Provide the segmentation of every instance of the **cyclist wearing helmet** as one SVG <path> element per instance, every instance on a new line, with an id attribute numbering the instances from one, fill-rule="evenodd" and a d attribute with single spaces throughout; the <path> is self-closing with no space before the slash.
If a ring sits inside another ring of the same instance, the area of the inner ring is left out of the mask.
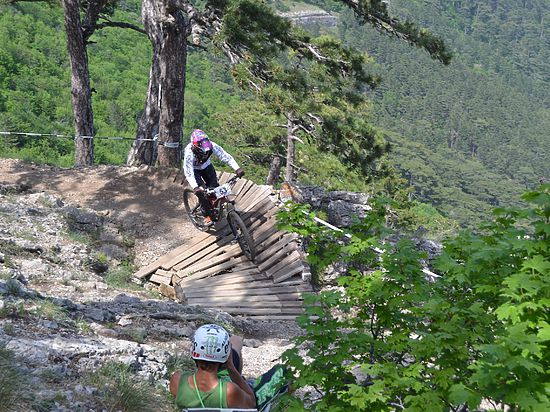
<path id="1" fill-rule="evenodd" d="M 241 375 L 241 363 L 239 354 L 233 347 L 242 348 L 242 340 L 236 336 L 229 337 L 228 333 L 223 327 L 213 324 L 207 324 L 197 329 L 194 335 L 191 356 L 195 361 L 198 370 L 194 374 L 177 372 L 170 378 L 170 391 L 176 399 L 177 408 L 256 408 L 256 401 L 254 392 Z M 226 368 L 229 375 L 222 376 L 225 371 L 219 371 L 223 364 Z"/>
<path id="2" fill-rule="evenodd" d="M 214 167 L 211 163 L 210 157 L 213 153 L 222 161 L 231 167 L 235 172 L 238 177 L 242 177 L 245 173 L 239 166 L 231 155 L 225 152 L 223 148 L 210 140 L 205 132 L 199 129 L 195 129 L 191 134 L 191 141 L 186 147 L 184 153 L 184 173 L 189 184 L 194 191 L 198 198 L 205 218 L 205 224 L 211 224 L 210 209 L 210 205 L 204 193 L 204 187 L 216 187 L 219 185 Z"/>

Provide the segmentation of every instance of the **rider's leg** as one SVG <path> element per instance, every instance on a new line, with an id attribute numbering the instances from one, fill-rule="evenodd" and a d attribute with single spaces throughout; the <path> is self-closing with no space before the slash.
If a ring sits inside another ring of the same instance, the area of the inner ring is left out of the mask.
<path id="1" fill-rule="evenodd" d="M 205 193 L 200 191 L 197 195 L 201 209 L 204 216 L 209 216 L 211 208 L 210 207 L 210 203 Z M 206 180 L 203 175 L 203 171 L 199 169 L 194 169 L 194 175 L 195 179 L 198 185 L 204 188 L 208 187 Z"/>
<path id="2" fill-rule="evenodd" d="M 201 170 L 201 175 L 205 182 L 207 187 L 218 187 L 219 185 L 215 169 L 212 164 L 208 165 L 205 169 Z"/>

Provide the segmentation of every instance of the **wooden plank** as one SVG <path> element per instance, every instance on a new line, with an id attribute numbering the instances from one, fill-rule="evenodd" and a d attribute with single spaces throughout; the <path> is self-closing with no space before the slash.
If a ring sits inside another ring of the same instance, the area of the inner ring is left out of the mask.
<path id="1" fill-rule="evenodd" d="M 148 265 L 141 268 L 135 273 L 134 272 L 133 277 L 140 279 L 142 279 L 153 273 L 159 268 L 158 261 L 158 260 Z"/>
<path id="2" fill-rule="evenodd" d="M 201 294 L 191 296 L 186 293 L 186 296 L 189 300 L 189 302 L 234 302 L 248 301 L 252 303 L 256 303 L 260 305 L 265 302 L 267 307 L 273 302 L 285 303 L 294 302 L 299 302 L 300 306 L 303 303 L 301 293 L 292 293 L 276 295 L 261 295 L 263 296 L 251 295 L 237 296 L 233 295 L 229 296 L 221 296 Z"/>
<path id="3" fill-rule="evenodd" d="M 279 232 L 277 228 L 275 226 L 266 224 L 266 225 L 265 229 L 261 228 L 264 229 L 258 233 L 252 233 L 255 245 L 261 244 L 261 243 L 267 239 L 272 235 L 275 233 Z"/>
<path id="4" fill-rule="evenodd" d="M 288 314 L 299 315 L 304 313 L 303 308 L 243 308 L 221 306 L 217 308 L 230 314 L 237 315 L 277 315 Z M 201 306 L 200 304 L 196 306 Z"/>
<path id="5" fill-rule="evenodd" d="M 263 271 L 270 277 L 279 270 L 284 268 L 296 261 L 299 261 L 301 265 L 300 257 L 301 258 L 300 254 L 296 251 L 293 251 L 291 254 L 285 257 L 278 262 L 273 266 Z"/>
<path id="6" fill-rule="evenodd" d="M 294 245 L 295 250 L 298 246 L 297 243 L 293 241 L 297 238 L 291 234 L 287 234 L 281 235 L 279 231 L 278 233 L 274 234 L 259 245 L 257 247 L 257 252 L 263 248 L 266 250 L 256 255 L 255 261 L 259 263 L 270 257 L 275 251 L 283 249 L 286 246 L 290 244 Z"/>
<path id="7" fill-rule="evenodd" d="M 256 253 L 255 262 L 260 263 L 271 255 L 272 251 L 271 246 L 281 240 L 282 236 L 284 236 L 283 232 L 277 231 L 265 240 L 260 243 L 256 245 Z"/>
<path id="8" fill-rule="evenodd" d="M 198 250 L 202 246 L 203 242 L 214 242 L 216 238 L 207 233 L 202 233 L 192 239 L 193 243 L 191 244 L 184 244 L 178 247 L 162 257 L 157 261 L 158 267 L 162 267 L 165 269 L 169 269 L 175 264 L 180 261 L 178 260 L 180 255 L 188 253 L 190 249 L 193 250 Z"/>
<path id="9" fill-rule="evenodd" d="M 262 274 L 255 273 L 247 274 L 249 273 L 240 273 L 232 277 L 231 273 L 224 273 L 223 275 L 200 279 L 179 284 L 183 289 L 191 291 L 196 291 L 200 290 L 205 291 L 210 291 L 214 290 L 219 286 L 236 285 L 230 290 L 246 290 L 265 287 L 281 286 L 300 286 L 302 290 L 301 292 L 308 292 L 312 291 L 311 285 L 305 282 L 301 279 L 288 280 L 279 283 L 275 285 L 272 280 L 267 278 Z"/>
<path id="10" fill-rule="evenodd" d="M 244 196 L 246 196 L 246 194 L 250 189 L 250 188 L 255 186 L 254 182 L 251 181 L 246 179 L 240 179 L 244 182 L 239 189 L 239 190 L 238 194 L 236 191 L 235 199 L 234 199 L 237 203 Z"/>
<path id="11" fill-rule="evenodd" d="M 223 253 L 211 259 L 205 260 L 194 265 L 189 267 L 187 267 L 178 272 L 178 276 L 184 277 L 186 274 L 189 275 L 202 270 L 215 266 L 241 254 L 243 254 L 238 244 L 225 248 Z"/>
<path id="12" fill-rule="evenodd" d="M 257 267 L 256 263 L 252 262 L 249 260 L 246 261 L 241 263 L 236 266 L 235 267 L 232 271 L 233 272 L 242 272 L 244 271 L 252 273 L 260 273 L 260 272 Z"/>
<path id="13" fill-rule="evenodd" d="M 230 244 L 233 239 L 233 236 L 224 236 L 226 237 L 220 238 L 207 247 L 194 249 L 195 248 L 190 249 L 188 256 L 177 264 L 173 266 L 173 270 L 180 271 L 184 268 L 202 259 L 207 259 L 212 258 L 217 255 L 224 252 L 222 248 Z"/>
<path id="14" fill-rule="evenodd" d="M 246 288 L 245 284 L 258 284 L 258 289 L 261 289 L 262 283 L 264 288 L 274 286 L 271 280 L 267 284 L 265 278 L 266 277 L 260 278 L 258 274 L 247 275 L 249 276 L 244 275 L 238 278 L 227 278 L 223 275 L 211 278 L 205 278 L 197 280 L 197 282 L 193 282 L 182 285 L 180 285 L 185 293 L 191 293 L 197 296 L 209 296 L 227 289 L 229 291 L 222 296 L 232 296 L 236 294 L 242 293 L 246 296 L 246 292 L 255 288 Z M 212 280 L 217 279 L 217 281 L 210 284 L 206 283 L 198 283 L 198 281 Z M 311 291 L 305 290 L 302 292 L 309 292 Z"/>
<path id="15" fill-rule="evenodd" d="M 271 281 L 267 280 L 268 281 L 255 281 L 248 284 L 231 284 L 223 285 L 223 288 L 207 290 L 209 296 L 250 296 L 273 295 L 291 293 L 296 293 L 311 292 L 311 288 L 306 285 L 286 286 L 282 286 L 274 285 Z M 185 293 L 191 296 L 204 295 L 205 291 L 204 288 L 186 288 Z"/>
<path id="16" fill-rule="evenodd" d="M 304 268 L 301 261 L 297 261 L 292 264 L 284 268 L 273 274 L 273 279 L 274 283 L 278 283 L 290 278 L 295 275 L 301 274 Z"/>
<path id="17" fill-rule="evenodd" d="M 173 274 L 173 273 L 174 272 L 161 269 L 158 269 L 155 274 L 159 276 L 162 276 L 171 278 Z"/>
<path id="18" fill-rule="evenodd" d="M 222 185 L 228 181 L 230 179 L 231 175 L 230 173 L 224 171 L 224 172 L 221 173 L 218 178 L 218 182 L 221 186 Z"/>
<path id="19" fill-rule="evenodd" d="M 295 243 L 290 243 L 281 248 L 276 252 L 271 254 L 269 258 L 262 263 L 258 265 L 258 270 L 263 271 L 275 265 L 281 260 L 295 251 L 297 247 Z M 277 249 L 274 248 L 270 248 L 270 251 L 273 252 Z"/>
<path id="20" fill-rule="evenodd" d="M 238 273 L 229 273 L 214 277 L 199 279 L 193 279 L 185 280 L 185 278 L 179 283 L 182 288 L 191 290 L 200 289 L 212 289 L 218 286 L 233 284 L 242 284 L 251 283 L 257 281 L 263 281 L 267 279 L 262 273 L 254 273 L 240 272 Z M 271 280 L 268 281 L 272 284 Z"/>
<path id="21" fill-rule="evenodd" d="M 266 197 L 264 200 L 256 205 L 257 207 L 252 210 L 248 211 L 243 211 L 237 210 L 241 217 L 245 223 L 250 224 L 259 218 L 266 215 L 268 212 L 270 217 L 278 210 L 272 202 Z M 275 211 L 271 213 L 271 209 L 275 209 Z"/>
<path id="22" fill-rule="evenodd" d="M 187 276 L 187 278 L 191 277 L 195 280 L 213 276 L 227 270 L 232 268 L 242 261 L 242 259 L 249 259 L 243 256 L 237 258 L 231 259 L 221 264 L 218 264 L 204 270 L 200 271 L 193 272 L 191 276 Z"/>
<path id="23" fill-rule="evenodd" d="M 270 288 L 274 285 L 272 280 L 263 276 L 263 278 L 246 280 L 246 278 L 237 279 L 238 283 L 233 279 L 229 279 L 226 281 L 222 281 L 208 285 L 204 284 L 196 285 L 191 284 L 184 288 L 186 293 L 212 296 L 216 295 L 231 296 L 249 296 L 254 295 L 254 290 L 265 289 L 270 289 L 270 291 L 260 292 L 256 294 L 263 295 L 267 294 L 271 295 L 276 293 L 274 293 Z M 219 276 L 219 278 L 223 278 L 226 276 Z"/>
<path id="24" fill-rule="evenodd" d="M 211 254 L 216 254 L 223 253 L 223 249 L 221 250 L 217 243 L 214 243 L 209 246 L 199 251 L 188 256 L 177 264 L 173 266 L 174 271 L 179 271 L 186 267 L 190 266 L 198 262 L 202 258 Z"/>
<path id="25" fill-rule="evenodd" d="M 268 301 L 262 302 L 245 300 L 241 301 L 226 301 L 210 300 L 206 299 L 202 300 L 197 300 L 189 299 L 187 303 L 190 305 L 202 305 L 213 308 L 221 308 L 230 306 L 231 307 L 269 309 L 280 309 L 284 308 L 287 309 L 294 308 L 303 309 L 303 302 L 299 301 L 286 301 L 282 302 L 272 301 Z"/>
<path id="26" fill-rule="evenodd" d="M 249 228 L 249 231 L 254 231 L 258 227 L 268 222 L 277 211 L 277 208 L 270 208 L 270 209 L 263 211 L 264 210 L 254 211 L 252 214 L 248 215 L 245 214 L 245 222 Z M 276 221 L 276 218 L 273 218 L 273 225 Z M 249 211 L 245 213 L 250 213 Z"/>
<path id="27" fill-rule="evenodd" d="M 261 187 L 256 185 L 255 187 L 250 189 L 248 193 L 240 200 L 241 210 L 248 210 L 252 205 L 254 200 L 255 200 L 259 197 L 266 197 L 262 195 L 265 191 L 265 189 Z"/>
<path id="28" fill-rule="evenodd" d="M 257 320 L 278 321 L 296 321 L 298 315 L 250 315 L 249 318 Z"/>
<path id="29" fill-rule="evenodd" d="M 250 189 L 256 185 L 251 181 L 249 180 L 245 180 L 245 184 L 240 188 L 240 190 L 235 199 L 238 204 L 241 198 L 245 196 Z"/>
<path id="30" fill-rule="evenodd" d="M 274 217 L 270 217 L 268 220 L 257 225 L 252 225 L 249 228 L 250 233 L 254 235 L 255 237 L 260 236 L 266 231 L 273 227 L 277 232 L 276 225 L 276 220 Z M 260 242 L 255 242 L 258 243 Z"/>
<path id="31" fill-rule="evenodd" d="M 166 277 L 168 276 L 157 275 L 156 273 L 154 274 L 153 274 L 149 280 L 150 282 L 154 282 L 156 283 L 170 285 L 171 283 L 172 276 Z"/>
<path id="32" fill-rule="evenodd" d="M 244 186 L 246 185 L 247 181 L 246 179 L 239 179 L 235 184 L 232 189 L 233 196 L 237 197 Z"/>
<path id="33" fill-rule="evenodd" d="M 265 199 L 269 200 L 268 195 L 271 194 L 272 190 L 270 189 L 264 188 L 260 188 L 254 195 L 250 196 L 246 202 L 247 205 L 244 210 L 245 212 L 248 211 L 252 210 L 255 206 L 256 204 Z"/>

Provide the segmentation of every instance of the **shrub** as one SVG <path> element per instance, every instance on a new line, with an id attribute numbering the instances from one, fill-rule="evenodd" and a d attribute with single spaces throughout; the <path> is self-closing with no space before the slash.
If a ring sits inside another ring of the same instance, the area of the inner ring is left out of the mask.
<path id="1" fill-rule="evenodd" d="M 345 261 L 349 267 L 349 273 L 338 280 L 341 288 L 306 297 L 306 314 L 298 319 L 306 333 L 296 339 L 297 346 L 284 354 L 285 362 L 295 371 L 297 388 L 312 387 L 322 394 L 321 399 L 304 398 L 313 411 L 385 411 L 405 409 L 412 411 L 454 411 L 478 408 L 483 398 L 499 410 L 550 411 L 548 385 L 550 377 L 550 185 L 544 185 L 537 191 L 523 196 L 534 205 L 523 210 L 495 210 L 495 220 L 480 227 L 480 233 L 466 231 L 447 242 L 432 270 L 442 276 L 435 282 L 426 277 L 419 262 L 423 257 L 408 238 L 389 243 L 390 234 L 383 225 L 384 206 L 375 208 L 369 217 L 351 230 L 352 237 L 347 240 L 316 226 L 298 209 L 292 209 L 283 217 L 287 226 L 311 236 L 311 259 L 320 269 L 336 261 Z"/>
<path id="2" fill-rule="evenodd" d="M 25 404 L 25 399 L 27 388 L 27 378 L 18 364 L 14 354 L 11 350 L 7 349 L 5 343 L 0 342 L 0 401 L 0 412 L 11 411 Z"/>
<path id="3" fill-rule="evenodd" d="M 102 405 L 107 411 L 140 412 L 150 412 L 162 410 L 163 404 L 163 400 L 148 383 L 140 381 L 137 378 L 132 372 L 129 366 L 118 362 L 109 362 L 103 366 L 97 371 L 90 376 L 90 382 L 102 390 L 103 394 L 102 399 Z"/>

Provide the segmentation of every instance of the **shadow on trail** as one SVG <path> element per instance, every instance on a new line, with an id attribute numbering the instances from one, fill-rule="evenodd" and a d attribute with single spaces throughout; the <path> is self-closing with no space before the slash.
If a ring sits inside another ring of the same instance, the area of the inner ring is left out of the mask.
<path id="1" fill-rule="evenodd" d="M 0 177 L 0 183 L 8 183 L 21 185 L 33 191 L 45 191 L 59 196 L 69 203 L 82 205 L 98 211 L 124 218 L 130 218 L 130 225 L 139 228 L 140 221 L 148 225 L 148 230 L 154 229 L 161 233 L 165 232 L 171 225 L 175 224 L 174 219 L 188 221 L 182 205 L 183 179 L 176 169 L 148 168 L 140 168 L 121 166 L 100 166 L 66 169 L 42 165 L 33 165 L 18 161 L 14 161 L 3 167 Z"/>

